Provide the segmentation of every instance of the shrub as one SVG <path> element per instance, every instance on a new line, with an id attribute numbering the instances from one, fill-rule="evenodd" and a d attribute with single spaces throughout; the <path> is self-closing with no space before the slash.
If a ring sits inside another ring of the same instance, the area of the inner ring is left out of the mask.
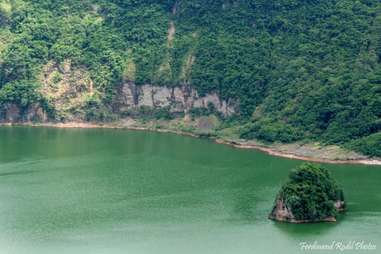
<path id="1" fill-rule="evenodd" d="M 347 147 L 354 150 L 369 156 L 372 156 L 381 157 L 381 132 L 377 132 L 379 133 L 372 134 L 366 137 L 351 142 L 347 144 Z"/>
<path id="2" fill-rule="evenodd" d="M 279 141 L 284 143 L 288 143 L 296 141 L 302 138 L 300 131 L 296 128 L 288 124 L 284 123 L 276 122 L 272 122 L 267 120 L 263 120 L 258 122 L 254 122 L 243 130 L 240 136 L 241 138 L 250 139 L 257 139 L 262 140 L 268 142 L 272 142 Z"/>

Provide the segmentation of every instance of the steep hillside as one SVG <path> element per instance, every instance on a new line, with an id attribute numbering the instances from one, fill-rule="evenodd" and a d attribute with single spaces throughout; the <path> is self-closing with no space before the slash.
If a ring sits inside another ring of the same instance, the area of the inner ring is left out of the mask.
<path id="1" fill-rule="evenodd" d="M 191 0 L 149 0 L 145 1 L 127 0 L 69 0 L 65 1 L 45 0 L 0 0 L 0 118 L 6 121 L 112 121 L 125 118 L 142 118 L 146 117 L 170 119 L 214 114 L 223 122 L 219 128 L 233 129 L 241 138 L 275 142 L 317 141 L 328 144 L 338 144 L 372 156 L 381 156 L 381 4 L 379 0 L 328 0 L 324 1 L 306 0 Z"/>

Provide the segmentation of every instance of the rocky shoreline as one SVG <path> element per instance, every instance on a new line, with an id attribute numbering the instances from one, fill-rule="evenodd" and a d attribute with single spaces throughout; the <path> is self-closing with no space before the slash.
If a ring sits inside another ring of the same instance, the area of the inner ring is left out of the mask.
<path id="1" fill-rule="evenodd" d="M 241 149 L 255 149 L 273 156 L 306 161 L 322 163 L 339 164 L 352 164 L 375 165 L 381 165 L 381 159 L 375 159 L 371 158 L 351 152 L 353 155 L 343 156 L 339 159 L 327 158 L 326 153 L 330 151 L 327 147 L 322 146 L 317 149 L 320 153 L 314 153 L 314 149 L 311 149 L 312 146 L 307 144 L 303 145 L 299 144 L 283 145 L 279 144 L 269 145 L 262 144 L 256 141 L 243 140 L 239 139 L 235 140 L 227 138 L 221 137 L 216 138 L 211 135 L 210 139 L 219 144 L 229 145 L 230 146 Z M 124 121 L 126 122 L 104 123 L 70 122 L 62 123 L 56 123 L 52 122 L 42 123 L 25 122 L 17 123 L 0 123 L 0 126 L 21 126 L 40 127 L 63 128 L 82 128 L 87 129 L 96 128 L 119 129 L 123 129 L 143 131 L 152 131 L 164 133 L 170 133 L 198 138 L 202 137 L 202 135 L 188 131 L 183 131 L 179 130 L 144 126 L 136 125 L 136 122 L 131 123 Z"/>
<path id="2" fill-rule="evenodd" d="M 216 139 L 215 142 L 222 144 L 230 145 L 236 148 L 245 149 L 254 149 L 259 150 L 268 154 L 274 156 L 292 159 L 321 163 L 338 164 L 353 164 L 376 165 L 381 165 L 381 160 L 368 158 L 358 159 L 349 158 L 347 159 L 331 159 L 321 158 L 317 156 L 316 157 L 310 156 L 303 156 L 305 155 L 295 153 L 295 151 L 291 150 L 290 151 L 278 150 L 276 147 L 272 146 L 249 144 L 245 141 L 241 142 L 225 140 L 221 139 Z"/>
<path id="3" fill-rule="evenodd" d="M 291 210 L 286 207 L 283 200 L 276 200 L 276 205 L 271 212 L 268 217 L 268 219 L 280 222 L 284 222 L 296 224 L 314 223 L 329 222 L 336 222 L 337 220 L 334 216 L 324 217 L 326 218 L 315 220 L 301 220 L 295 219 L 293 215 Z M 345 203 L 342 201 L 336 201 L 335 206 L 338 212 L 344 212 Z"/>

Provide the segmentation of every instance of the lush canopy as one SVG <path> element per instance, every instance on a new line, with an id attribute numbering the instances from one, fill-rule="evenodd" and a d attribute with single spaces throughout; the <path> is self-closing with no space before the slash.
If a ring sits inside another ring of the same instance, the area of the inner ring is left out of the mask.
<path id="1" fill-rule="evenodd" d="M 37 101 L 49 107 L 36 91 L 43 66 L 50 60 L 60 64 L 69 58 L 74 67 L 87 68 L 99 94 L 89 100 L 90 111 L 96 105 L 112 115 L 112 99 L 123 79 L 132 81 L 139 85 L 147 83 L 172 86 L 190 84 L 202 94 L 215 90 L 223 98 L 238 103 L 239 113 L 235 121 L 243 124 L 242 137 L 273 141 L 290 142 L 307 139 L 343 145 L 370 155 L 380 156 L 381 104 L 381 4 L 379 0 L 328 0 L 324 1 L 302 0 L 151 0 L 144 1 L 128 0 L 69 0 L 65 1 L 45 0 L 0 0 L 0 105 L 12 101 L 24 107 Z M 173 38 L 169 39 L 168 30 L 171 24 L 175 30 Z"/>
<path id="2" fill-rule="evenodd" d="M 320 221 L 332 217 L 336 217 L 337 213 L 337 209 L 335 206 L 335 202 L 344 200 L 343 192 L 339 189 L 335 181 L 327 170 L 319 166 L 311 164 L 304 164 L 290 172 L 289 181 L 282 188 L 277 198 L 283 200 L 285 204 L 291 211 L 296 220 L 301 221 Z"/>

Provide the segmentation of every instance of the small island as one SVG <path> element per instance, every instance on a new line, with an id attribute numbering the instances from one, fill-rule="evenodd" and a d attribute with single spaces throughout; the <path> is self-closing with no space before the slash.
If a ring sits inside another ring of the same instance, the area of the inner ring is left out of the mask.
<path id="1" fill-rule="evenodd" d="M 331 222 L 335 222 L 339 212 L 343 212 L 345 209 L 345 205 L 343 192 L 338 186 L 336 182 L 332 177 L 329 171 L 320 166 L 308 163 L 306 163 L 291 171 L 288 182 L 284 184 L 277 196 L 272 211 L 269 216 L 269 219 L 286 222 L 295 223 Z"/>

